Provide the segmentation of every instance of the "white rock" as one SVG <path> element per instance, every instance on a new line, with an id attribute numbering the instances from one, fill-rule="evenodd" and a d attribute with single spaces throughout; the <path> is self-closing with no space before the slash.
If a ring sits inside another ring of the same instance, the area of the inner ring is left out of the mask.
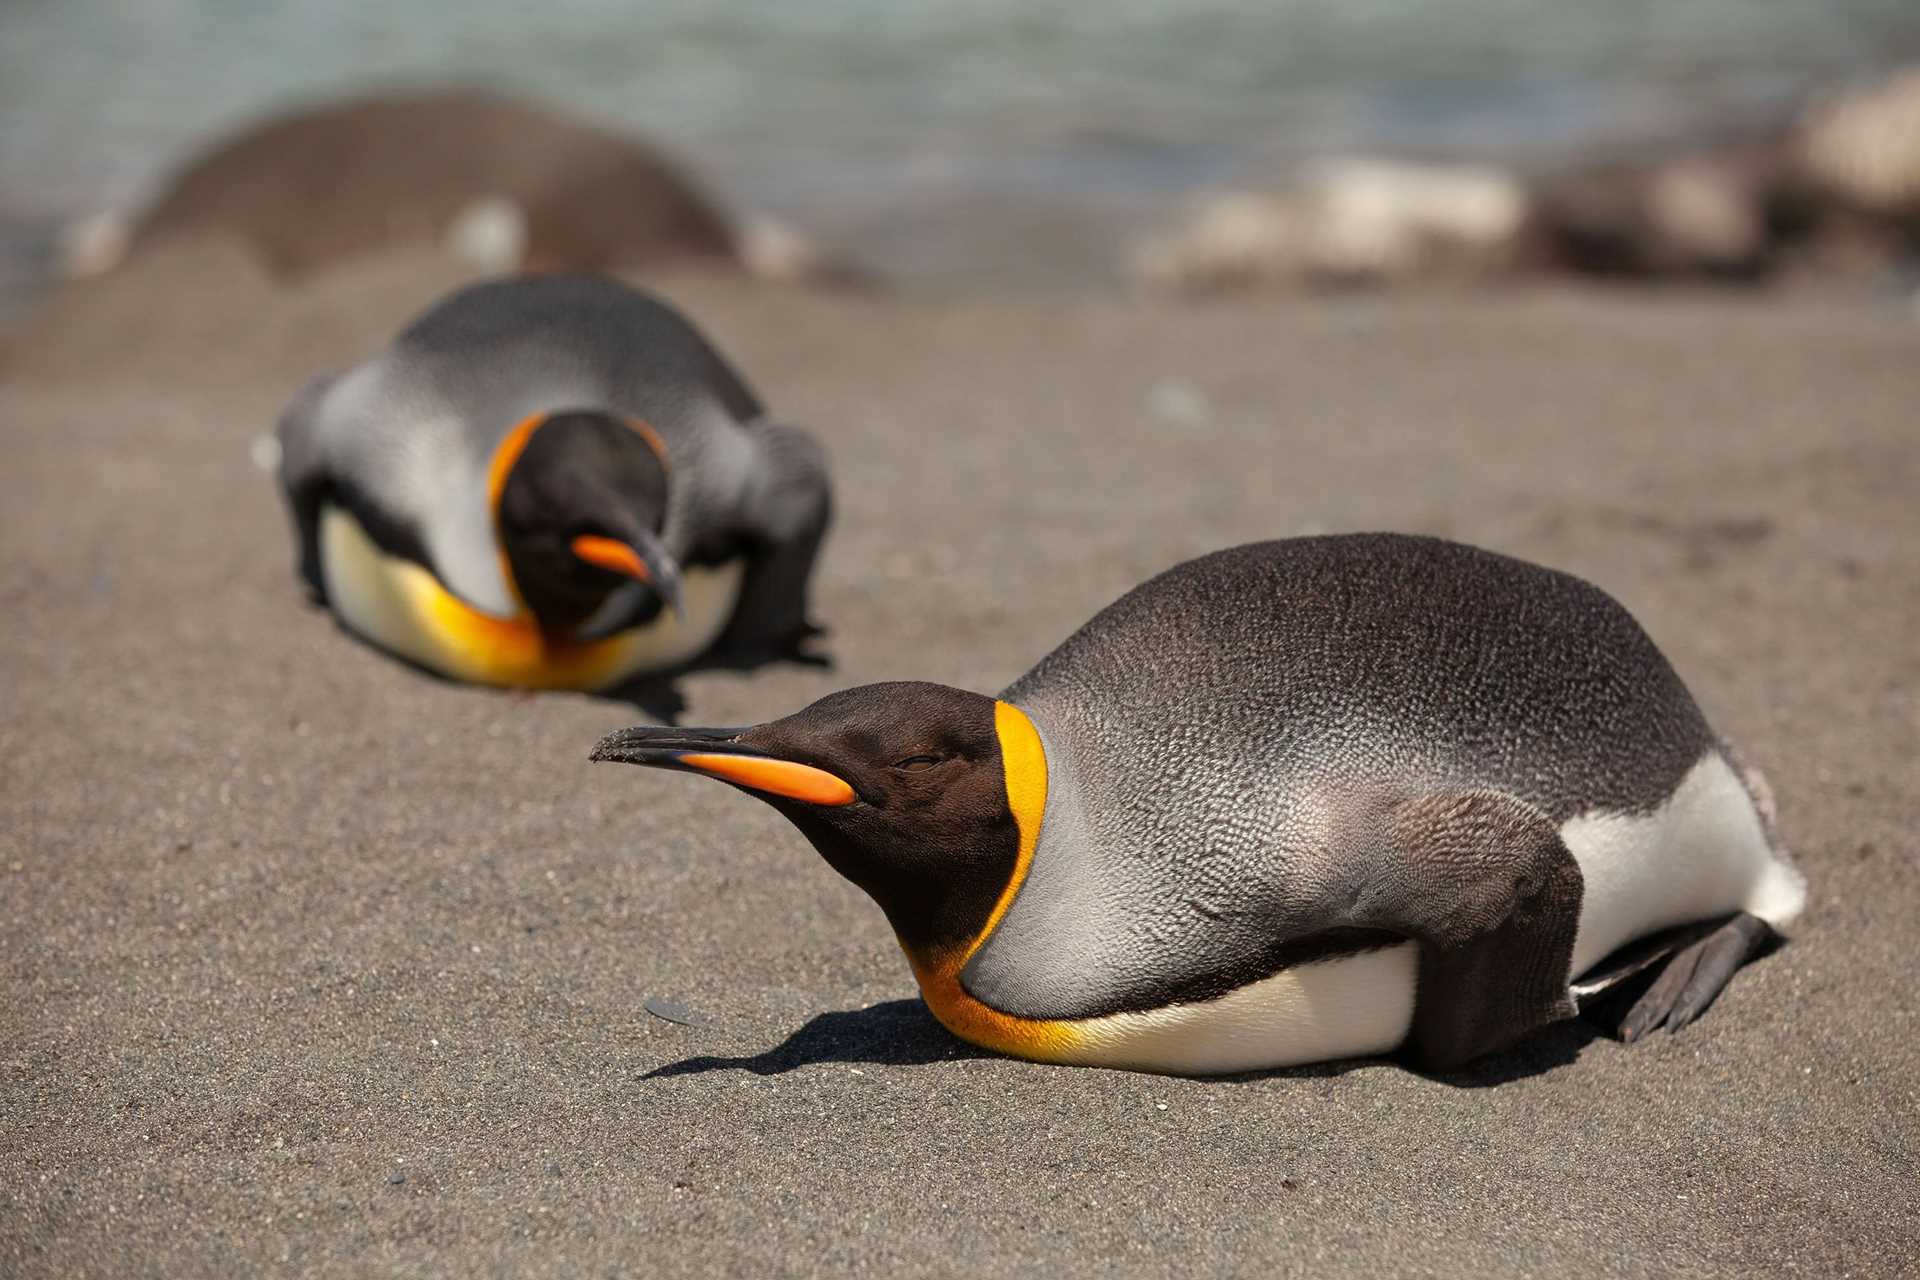
<path id="1" fill-rule="evenodd" d="M 1171 425 L 1186 427 L 1198 427 L 1206 424 L 1211 419 L 1211 408 L 1205 396 L 1191 385 L 1180 382 L 1162 382 L 1154 385 L 1149 394 L 1149 406 L 1155 417 Z"/>
<path id="2" fill-rule="evenodd" d="M 1143 240 L 1130 255 L 1128 270 L 1133 279 L 1152 286 L 1173 289 L 1203 288 L 1286 275 L 1299 260 L 1304 229 L 1302 216 L 1291 196 L 1236 191 L 1219 196 L 1204 203 L 1184 227 Z"/>
<path id="3" fill-rule="evenodd" d="M 1350 158 L 1319 166 L 1295 189 L 1272 193 L 1232 192 L 1205 202 L 1184 226 L 1141 242 L 1129 256 L 1128 273 L 1142 284 L 1160 288 L 1190 289 L 1273 281 L 1325 279 L 1382 280 L 1447 268 L 1477 272 L 1495 271 L 1509 260 L 1529 218 L 1529 196 L 1520 180 L 1502 171 L 1480 167 L 1422 165 Z"/>
<path id="4" fill-rule="evenodd" d="M 1323 165 L 1314 175 L 1308 189 L 1317 206 L 1314 219 L 1313 266 L 1324 272 L 1378 276 L 1401 274 L 1432 264 L 1440 253 L 1454 251 L 1496 254 L 1508 247 L 1527 219 L 1528 203 L 1524 186 L 1513 176 L 1490 168 L 1416 165 L 1368 160 L 1345 160 Z"/>
<path id="5" fill-rule="evenodd" d="M 530 240 L 530 228 L 527 214 L 519 203 L 505 196 L 489 195 L 467 204 L 450 221 L 443 236 L 444 246 L 456 259 L 484 274 L 503 274 L 517 270 L 523 263 Z"/>
<path id="6" fill-rule="evenodd" d="M 1844 92 L 1813 106 L 1801 120 L 1794 141 L 1794 155 L 1805 177 L 1839 199 L 1868 213 L 1898 217 L 1920 217 L 1920 67 L 1912 67 L 1875 83 Z"/>
<path id="7" fill-rule="evenodd" d="M 103 274 L 117 266 L 126 257 L 131 241 L 131 221 L 126 215 L 116 212 L 104 212 L 76 220 L 63 228 L 58 240 L 56 269 L 62 277 L 81 278 Z"/>
<path id="8" fill-rule="evenodd" d="M 819 245 L 800 231 L 768 215 L 752 213 L 742 221 L 737 231 L 737 251 L 740 261 L 750 274 L 765 279 L 784 282 L 804 281 L 832 274 L 833 265 Z"/>
<path id="9" fill-rule="evenodd" d="M 252 438 L 249 448 L 249 455 L 254 467 L 263 472 L 272 473 L 278 470 L 282 456 L 282 448 L 276 436 L 269 434 L 260 434 Z"/>

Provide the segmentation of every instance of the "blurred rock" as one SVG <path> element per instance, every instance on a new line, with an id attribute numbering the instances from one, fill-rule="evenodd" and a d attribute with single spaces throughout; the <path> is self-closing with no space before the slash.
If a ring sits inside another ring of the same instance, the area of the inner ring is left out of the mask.
<path id="1" fill-rule="evenodd" d="M 1496 169 L 1349 161 L 1326 167 L 1312 187 L 1316 208 L 1314 248 L 1316 269 L 1329 274 L 1367 278 L 1440 271 L 1477 275 L 1506 265 L 1527 216 L 1527 194 L 1516 177 Z"/>
<path id="2" fill-rule="evenodd" d="M 1350 159 L 1319 166 L 1298 188 L 1274 193 L 1232 192 L 1206 202 L 1183 228 L 1144 241 L 1130 258 L 1129 273 L 1134 280 L 1155 288 L 1196 291 L 1273 283 L 1370 283 L 1425 277 L 1477 277 L 1501 272 L 1511 265 L 1527 222 L 1528 198 L 1520 180 L 1500 170 Z"/>
<path id="3" fill-rule="evenodd" d="M 1150 390 L 1148 400 L 1150 410 L 1156 419 L 1168 425 L 1190 429 L 1206 426 L 1212 419 L 1212 409 L 1205 395 L 1196 388 L 1184 382 L 1167 381 L 1155 384 Z"/>
<path id="4" fill-rule="evenodd" d="M 124 248 L 90 232 L 77 236 L 67 259 L 72 273 L 83 275 L 182 235 L 229 234 L 247 243 L 275 275 L 288 276 L 379 250 L 437 245 L 481 273 L 516 269 L 602 271 L 679 262 L 706 262 L 755 269 L 768 257 L 760 236 L 738 228 L 675 164 L 646 142 L 510 96 L 465 89 L 369 95 L 276 116 L 211 146 L 174 175 L 154 202 L 130 222 Z M 830 274 L 825 253 L 790 231 L 777 260 L 784 279 Z"/>
<path id="5" fill-rule="evenodd" d="M 1910 67 L 1879 81 L 1844 91 L 1813 104 L 1796 124 L 1790 146 L 1796 179 L 1816 197 L 1827 199 L 1846 211 L 1920 231 L 1920 67 Z"/>
<path id="6" fill-rule="evenodd" d="M 124 215 L 109 212 L 82 218 L 66 226 L 61 233 L 56 253 L 56 269 L 60 275 L 69 278 L 82 278 L 103 273 L 124 261 L 131 243 L 131 225 Z"/>
<path id="7" fill-rule="evenodd" d="M 500 274 L 515 270 L 527 259 L 531 237 L 528 215 L 516 200 L 499 196 L 488 196 L 469 204 L 454 217 L 445 234 L 444 243 L 453 256 L 484 274 Z"/>
<path id="8" fill-rule="evenodd" d="M 1536 192 L 1531 233 L 1536 254 L 1546 267 L 1587 274 L 1662 277 L 1756 278 L 1770 268 L 1774 239 L 1771 209 L 1779 173 L 1779 150 L 1766 142 L 1710 149 L 1647 161 L 1599 165 L 1542 180 Z"/>
<path id="9" fill-rule="evenodd" d="M 1920 234 L 1920 67 L 1814 101 L 1789 127 L 1741 144 L 1714 146 L 1651 160 L 1597 166 L 1544 181 L 1538 189 L 1534 234 L 1544 265 L 1583 273 L 1651 277 L 1711 277 L 1750 281 L 1783 273 L 1801 282 L 1885 279 Z"/>
<path id="10" fill-rule="evenodd" d="M 1284 195 L 1235 192 L 1206 200 L 1183 227 L 1145 239 L 1130 254 L 1126 273 L 1137 282 L 1161 289 L 1200 290 L 1250 284 L 1293 273 L 1301 258 L 1301 215 L 1295 198 Z"/>
<path id="11" fill-rule="evenodd" d="M 739 261 L 751 275 L 770 281 L 863 286 L 874 283 L 870 275 L 831 255 L 817 242 L 792 226 L 767 214 L 748 214 L 738 225 L 736 247 Z"/>

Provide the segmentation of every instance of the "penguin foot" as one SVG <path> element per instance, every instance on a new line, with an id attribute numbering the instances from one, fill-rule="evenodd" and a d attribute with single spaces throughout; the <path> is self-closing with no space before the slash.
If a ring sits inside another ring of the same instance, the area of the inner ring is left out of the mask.
<path id="1" fill-rule="evenodd" d="M 808 623 L 779 646 L 779 660 L 829 670 L 834 664 L 830 655 L 809 647 L 810 642 L 827 634 L 825 628 Z"/>
<path id="2" fill-rule="evenodd" d="M 1619 1026 L 1621 1040 L 1630 1043 L 1664 1024 L 1671 1033 L 1699 1017 L 1714 1001 L 1738 969 L 1776 937 L 1770 926 L 1752 914 L 1740 913 L 1698 941 L 1675 953 L 1652 985 L 1633 1006 Z"/>
<path id="3" fill-rule="evenodd" d="M 784 662 L 824 669 L 832 668 L 832 657 L 808 647 L 810 642 L 827 634 L 826 628 L 810 623 L 804 623 L 799 627 L 779 638 L 739 636 L 726 639 L 712 651 L 709 660 L 716 665 L 742 669 L 749 669 L 778 662 Z"/>

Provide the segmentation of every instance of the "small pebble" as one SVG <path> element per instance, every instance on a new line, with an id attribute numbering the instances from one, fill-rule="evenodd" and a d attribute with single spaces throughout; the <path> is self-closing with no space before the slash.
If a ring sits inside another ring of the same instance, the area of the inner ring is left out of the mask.
<path id="1" fill-rule="evenodd" d="M 692 1026 L 704 1025 L 707 1020 L 704 1016 L 673 1000 L 657 997 L 647 997 L 642 1004 L 646 1011 L 664 1020 L 678 1024 Z"/>
<path id="2" fill-rule="evenodd" d="M 1211 409 L 1204 395 L 1188 384 L 1177 382 L 1161 382 L 1152 388 L 1149 395 L 1149 407 L 1156 418 L 1173 425 L 1187 427 L 1198 427 L 1206 424 L 1211 419 Z"/>

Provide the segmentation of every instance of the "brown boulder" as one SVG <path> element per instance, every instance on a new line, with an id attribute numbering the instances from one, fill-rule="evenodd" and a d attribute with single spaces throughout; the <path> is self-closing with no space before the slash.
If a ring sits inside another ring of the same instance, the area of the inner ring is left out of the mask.
<path id="1" fill-rule="evenodd" d="M 1642 277 L 1709 277 L 1753 280 L 1771 269 L 1776 242 L 1775 192 L 1778 180 L 1778 148 L 1769 139 L 1752 143 L 1720 146 L 1653 159 L 1598 164 L 1545 179 L 1536 190 L 1533 235 L 1543 266 L 1585 274 Z"/>
<path id="2" fill-rule="evenodd" d="M 503 265 L 548 270 L 602 270 L 680 259 L 738 260 L 737 234 L 727 217 L 670 162 L 646 143 L 515 98 L 475 89 L 370 95 L 279 115 L 213 145 L 179 171 L 132 226 L 131 251 L 180 235 L 226 234 L 242 238 L 278 274 L 298 273 L 348 256 L 406 244 L 477 241 L 480 254 L 507 257 Z"/>

